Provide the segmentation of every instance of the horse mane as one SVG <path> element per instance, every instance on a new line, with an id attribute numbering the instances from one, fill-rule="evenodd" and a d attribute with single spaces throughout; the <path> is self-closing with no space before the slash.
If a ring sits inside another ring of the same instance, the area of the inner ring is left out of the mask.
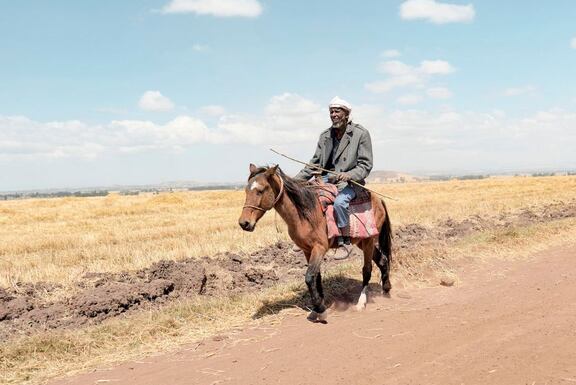
<path id="1" fill-rule="evenodd" d="M 277 174 L 282 180 L 284 184 L 284 190 L 288 197 L 296 207 L 298 214 L 301 218 L 306 220 L 310 223 L 312 223 L 312 218 L 318 203 L 316 193 L 301 183 L 290 177 L 285 174 L 279 166 L 277 169 Z M 259 174 L 269 169 L 269 167 L 260 167 L 251 173 L 248 179 L 250 179 Z"/>

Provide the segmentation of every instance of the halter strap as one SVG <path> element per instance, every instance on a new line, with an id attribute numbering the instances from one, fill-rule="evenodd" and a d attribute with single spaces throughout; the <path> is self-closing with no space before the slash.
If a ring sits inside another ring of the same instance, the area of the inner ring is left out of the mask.
<path id="1" fill-rule="evenodd" d="M 268 211 L 260 207 L 251 205 L 244 205 L 243 208 L 250 208 L 262 211 Z"/>
<path id="2" fill-rule="evenodd" d="M 278 203 L 284 192 L 284 184 L 283 180 L 281 176 L 278 176 L 280 181 L 280 190 L 277 197 L 275 199 L 271 208 L 276 207 L 274 206 Z M 265 212 L 269 210 L 269 209 L 265 209 L 258 206 L 248 205 L 244 205 L 243 208 L 250 208 Z"/>

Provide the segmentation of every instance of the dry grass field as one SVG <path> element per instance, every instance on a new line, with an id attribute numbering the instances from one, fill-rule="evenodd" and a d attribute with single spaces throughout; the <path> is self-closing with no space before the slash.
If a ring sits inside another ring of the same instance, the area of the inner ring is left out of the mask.
<path id="1" fill-rule="evenodd" d="M 124 196 L 112 195 L 102 198 L 37 199 L 0 202 L 0 287 L 16 290 L 21 283 L 51 282 L 61 285 L 61 289 L 46 293 L 46 299 L 65 298 L 78 289 L 75 283 L 86 273 L 132 271 L 145 268 L 158 261 L 208 257 L 228 251 L 250 253 L 288 237 L 283 222 L 271 212 L 266 215 L 253 233 L 243 232 L 236 223 L 244 200 L 244 191 L 169 192 L 157 195 Z M 260 292 L 237 296 L 197 297 L 168 304 L 160 308 L 110 320 L 98 325 L 73 329 L 25 333 L 0 343 L 0 383 L 37 383 L 51 377 L 160 350 L 167 350 L 250 322 L 251 316 L 264 303 L 289 297 L 302 290 L 302 281 L 282 283 Z M 432 228 L 444 221 L 459 221 L 477 215 L 481 217 L 505 217 L 520 210 L 544 208 L 549 205 L 576 204 L 576 176 L 566 177 L 513 177 L 466 181 L 428 182 L 370 186 L 376 190 L 397 199 L 387 201 L 393 225 L 399 227 L 411 224 Z M 426 279 L 422 272 L 437 269 L 449 274 L 451 261 L 460 257 L 501 255 L 575 240 L 576 220 L 572 217 L 544 222 L 520 225 L 505 229 L 489 229 L 468 235 L 456 243 L 413 246 L 399 252 L 397 256 L 400 260 L 393 272 L 397 283 L 408 285 Z M 356 262 L 333 267 L 327 276 L 344 274 L 359 279 Z M 277 315 L 273 315 L 265 322 L 272 322 Z"/>
<path id="2" fill-rule="evenodd" d="M 239 228 L 237 221 L 244 198 L 243 191 L 214 191 L 210 192 L 186 192 L 155 195 L 127 196 L 112 195 L 102 198 L 71 198 L 10 201 L 0 203 L 0 286 L 9 286 L 19 281 L 28 282 L 46 281 L 69 284 L 86 272 L 107 272 L 139 269 L 162 259 L 180 259 L 186 257 L 198 257 L 226 251 L 252 251 L 280 239 L 288 239 L 285 231 L 276 232 L 274 213 L 268 213 L 260 223 L 256 232 L 249 234 Z M 447 218 L 458 220 L 471 215 L 496 215 L 524 207 L 542 205 L 576 198 L 576 177 L 521 178 L 517 177 L 474 181 L 429 182 L 387 185 L 371 185 L 374 189 L 397 199 L 388 203 L 394 225 L 416 223 L 426 226 Z M 276 217 L 279 229 L 284 229 L 281 218 Z"/>

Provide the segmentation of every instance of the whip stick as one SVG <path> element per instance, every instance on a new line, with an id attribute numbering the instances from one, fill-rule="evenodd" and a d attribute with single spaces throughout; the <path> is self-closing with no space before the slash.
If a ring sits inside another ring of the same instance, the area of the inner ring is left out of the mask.
<path id="1" fill-rule="evenodd" d="M 279 152 L 271 148 L 270 149 L 271 151 L 279 155 L 296 162 L 304 165 L 311 168 L 335 175 L 338 175 L 338 173 L 333 171 L 327 170 L 318 166 L 314 165 L 298 160 L 286 155 Z M 361 184 L 355 181 L 351 180 L 349 182 L 357 186 L 373 193 L 384 198 L 391 199 L 397 201 L 397 199 L 390 197 L 368 188 Z"/>

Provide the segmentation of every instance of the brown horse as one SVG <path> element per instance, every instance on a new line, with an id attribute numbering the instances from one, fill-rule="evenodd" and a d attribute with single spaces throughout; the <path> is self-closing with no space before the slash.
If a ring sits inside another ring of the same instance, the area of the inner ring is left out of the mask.
<path id="1" fill-rule="evenodd" d="M 240 227 L 246 231 L 253 231 L 258 221 L 268 210 L 275 209 L 287 224 L 290 237 L 305 254 L 308 264 L 305 280 L 313 303 L 313 309 L 308 319 L 325 322 L 327 316 L 320 270 L 320 266 L 324 256 L 332 244 L 328 238 L 326 220 L 314 191 L 284 174 L 278 166 L 270 167 L 260 167 L 250 164 L 250 173 L 245 191 L 246 199 L 239 221 Z M 371 276 L 373 260 L 381 271 L 383 292 L 387 294 L 391 288 L 389 273 L 391 254 L 391 226 L 385 203 L 372 194 L 371 198 L 377 227 L 380 231 L 378 236 L 365 239 L 351 239 L 364 253 L 363 277 L 363 287 L 356 306 L 358 310 L 364 309 L 367 299 L 367 289 Z"/>

